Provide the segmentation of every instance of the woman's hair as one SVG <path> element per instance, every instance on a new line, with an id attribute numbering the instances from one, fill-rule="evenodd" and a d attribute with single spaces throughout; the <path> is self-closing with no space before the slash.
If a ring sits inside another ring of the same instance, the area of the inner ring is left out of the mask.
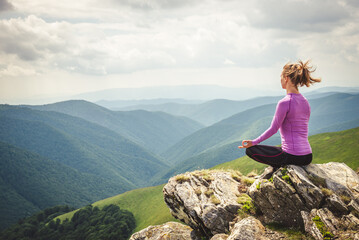
<path id="1" fill-rule="evenodd" d="M 307 85 L 305 86 L 309 87 L 311 83 L 312 84 L 316 83 L 317 82 L 321 82 L 321 78 L 314 78 L 310 75 L 316 70 L 311 66 L 309 64 L 309 60 L 304 63 L 300 60 L 299 59 L 298 63 L 288 63 L 283 67 L 283 71 L 282 74 L 284 77 L 288 77 L 295 86 L 295 87 Z"/>

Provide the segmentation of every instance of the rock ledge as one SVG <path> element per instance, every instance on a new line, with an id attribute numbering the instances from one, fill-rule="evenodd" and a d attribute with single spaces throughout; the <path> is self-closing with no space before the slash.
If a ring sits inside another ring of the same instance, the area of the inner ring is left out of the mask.
<path id="1" fill-rule="evenodd" d="M 313 164 L 303 167 L 289 165 L 274 172 L 270 173 L 271 167 L 266 168 L 265 173 L 256 179 L 240 175 L 238 171 L 205 170 L 182 174 L 171 178 L 163 189 L 164 199 L 173 216 L 188 225 L 189 227 L 171 223 L 171 228 L 165 224 L 160 226 L 152 226 L 132 235 L 131 240 L 149 239 L 204 239 L 219 240 L 226 239 L 230 240 L 249 239 L 286 239 L 285 235 L 267 228 L 262 225 L 274 223 L 283 226 L 299 228 L 315 239 L 359 239 L 359 175 L 343 163 L 327 163 L 325 164 Z M 172 238 L 163 237 L 163 235 L 170 228 Z"/>

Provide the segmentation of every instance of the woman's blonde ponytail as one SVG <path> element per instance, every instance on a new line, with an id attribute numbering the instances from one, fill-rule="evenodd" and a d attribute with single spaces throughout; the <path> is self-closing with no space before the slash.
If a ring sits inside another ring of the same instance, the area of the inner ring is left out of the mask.
<path id="1" fill-rule="evenodd" d="M 300 59 L 297 63 L 287 63 L 283 68 L 283 76 L 288 77 L 291 81 L 296 87 L 305 85 L 308 87 L 312 84 L 322 81 L 321 80 L 320 78 L 314 78 L 310 75 L 317 69 L 313 69 L 313 67 L 309 65 L 309 60 L 303 63 Z"/>

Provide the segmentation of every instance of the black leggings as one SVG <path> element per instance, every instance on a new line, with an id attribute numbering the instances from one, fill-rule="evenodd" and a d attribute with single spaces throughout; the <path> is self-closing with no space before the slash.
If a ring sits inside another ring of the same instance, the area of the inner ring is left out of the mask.
<path id="1" fill-rule="evenodd" d="M 256 145 L 246 149 L 246 154 L 251 158 L 258 162 L 266 164 L 276 168 L 286 165 L 307 165 L 311 163 L 312 159 L 312 153 L 305 155 L 293 155 L 285 152 L 279 147 L 270 146 L 264 145 Z"/>

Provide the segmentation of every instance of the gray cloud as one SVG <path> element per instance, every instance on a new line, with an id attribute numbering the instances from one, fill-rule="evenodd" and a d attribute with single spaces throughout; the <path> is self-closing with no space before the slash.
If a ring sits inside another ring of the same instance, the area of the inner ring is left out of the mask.
<path id="1" fill-rule="evenodd" d="M 251 23 L 254 27 L 263 28 L 285 29 L 289 30 L 298 31 L 320 32 L 329 31 L 335 27 L 342 24 L 342 20 L 347 19 L 349 14 L 345 7 L 337 1 L 329 0 L 306 1 L 304 0 L 256 0 L 256 8 L 247 14 L 247 16 Z"/>
<path id="2" fill-rule="evenodd" d="M 1 39 L 2 45 L 1 50 L 4 52 L 8 54 L 13 54 L 17 55 L 20 59 L 27 61 L 32 61 L 40 58 L 42 54 L 35 47 L 35 46 L 21 42 L 15 42 L 12 40 L 8 39 L 4 41 L 4 39 Z"/>
<path id="3" fill-rule="evenodd" d="M 0 0 L 0 12 L 3 11 L 13 10 L 14 9 L 13 5 L 6 0 Z"/>
<path id="4" fill-rule="evenodd" d="M 345 0 L 345 3 L 352 7 L 354 7 L 359 8 L 359 1 L 357 0 Z"/>

